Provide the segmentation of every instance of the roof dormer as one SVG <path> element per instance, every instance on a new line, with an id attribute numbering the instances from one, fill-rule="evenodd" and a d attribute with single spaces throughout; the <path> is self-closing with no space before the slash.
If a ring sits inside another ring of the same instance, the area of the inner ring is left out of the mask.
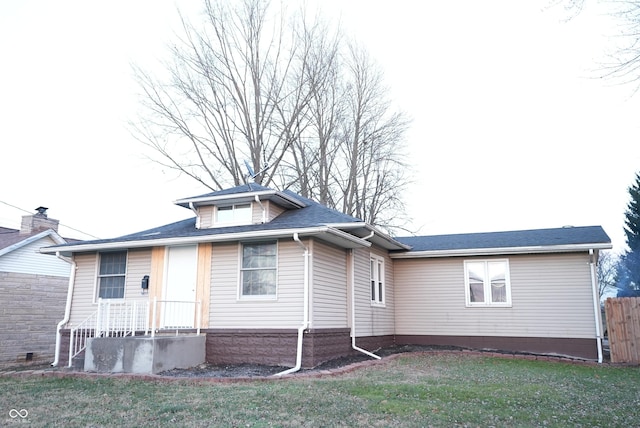
<path id="1" fill-rule="evenodd" d="M 305 204 L 296 198 L 288 194 L 255 184 L 251 184 L 193 197 L 177 200 L 176 204 L 193 210 L 197 216 L 197 227 L 201 229 L 208 228 L 238 226 L 265 223 L 270 221 L 286 210 L 304 208 Z"/>

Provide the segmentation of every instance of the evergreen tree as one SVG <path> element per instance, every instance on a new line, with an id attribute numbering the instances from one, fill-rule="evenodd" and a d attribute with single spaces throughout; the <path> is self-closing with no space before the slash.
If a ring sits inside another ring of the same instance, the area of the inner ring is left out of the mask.
<path id="1" fill-rule="evenodd" d="M 640 171 L 636 175 L 635 183 L 629 189 L 630 200 L 625 213 L 626 218 L 624 227 L 628 249 L 622 256 L 618 272 L 618 297 L 640 296 Z"/>

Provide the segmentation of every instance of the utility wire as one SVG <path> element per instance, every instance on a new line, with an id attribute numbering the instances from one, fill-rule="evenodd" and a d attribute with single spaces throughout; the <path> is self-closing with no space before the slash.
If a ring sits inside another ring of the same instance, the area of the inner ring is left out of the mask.
<path id="1" fill-rule="evenodd" d="M 62 223 L 58 224 L 67 228 L 82 234 L 96 239 L 100 239 L 100 238 L 96 236 L 82 231 Z M 4 204 L 15 209 L 22 211 L 26 213 L 31 214 L 32 212 L 8 203 L 1 200 L 0 199 L 0 203 Z"/>

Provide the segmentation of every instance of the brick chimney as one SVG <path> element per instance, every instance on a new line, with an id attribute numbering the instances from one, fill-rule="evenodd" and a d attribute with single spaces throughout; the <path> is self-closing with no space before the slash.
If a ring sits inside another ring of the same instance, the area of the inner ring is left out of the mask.
<path id="1" fill-rule="evenodd" d="M 30 234 L 40 232 L 48 229 L 52 229 L 57 232 L 58 230 L 59 220 L 52 219 L 48 218 L 47 213 L 48 208 L 42 206 L 37 208 L 36 207 L 37 214 L 23 216 L 22 219 L 20 234 Z"/>

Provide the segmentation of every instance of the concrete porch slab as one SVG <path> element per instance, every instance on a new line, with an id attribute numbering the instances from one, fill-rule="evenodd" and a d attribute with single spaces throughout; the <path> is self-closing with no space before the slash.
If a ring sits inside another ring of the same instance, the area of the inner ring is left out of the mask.
<path id="1" fill-rule="evenodd" d="M 154 374 L 176 368 L 189 368 L 204 363 L 206 335 L 190 335 L 168 336 L 103 337 L 88 339 L 84 362 L 84 370 L 98 372 Z"/>

